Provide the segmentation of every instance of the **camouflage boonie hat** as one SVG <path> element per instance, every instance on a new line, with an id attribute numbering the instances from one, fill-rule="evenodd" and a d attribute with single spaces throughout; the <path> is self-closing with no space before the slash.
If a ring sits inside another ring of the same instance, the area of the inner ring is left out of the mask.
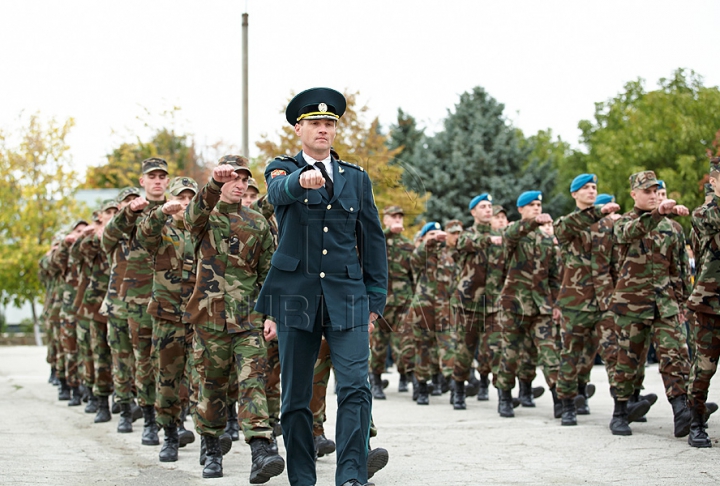
<path id="1" fill-rule="evenodd" d="M 178 196 L 181 192 L 185 190 L 190 190 L 196 195 L 198 191 L 198 186 L 197 182 L 193 179 L 188 177 L 174 177 L 170 182 L 168 188 L 169 193 L 174 196 Z"/>
<path id="2" fill-rule="evenodd" d="M 400 206 L 394 205 L 388 205 L 390 206 L 386 206 L 383 210 L 383 215 L 390 215 L 399 214 L 404 215 L 404 211 Z"/>
<path id="3" fill-rule="evenodd" d="M 115 208 L 113 209 L 118 209 L 117 203 L 115 199 L 109 199 L 104 201 L 103 201 L 101 205 L 100 212 L 104 212 L 110 209 Z"/>
<path id="4" fill-rule="evenodd" d="M 123 189 L 122 189 L 116 198 L 116 201 L 119 203 L 123 201 L 128 197 L 134 195 L 139 197 L 140 195 L 140 191 L 138 188 L 134 187 L 127 187 Z"/>
<path id="5" fill-rule="evenodd" d="M 445 225 L 445 230 L 447 233 L 451 233 L 462 232 L 464 228 L 462 222 L 458 220 L 449 220 Z"/>
<path id="6" fill-rule="evenodd" d="M 248 180 L 248 188 L 254 188 L 259 194 L 260 190 L 256 181 L 254 178 L 250 177 Z"/>
<path id="7" fill-rule="evenodd" d="M 168 173 L 168 163 L 163 159 L 154 157 L 146 159 L 142 162 L 142 173 L 147 174 L 152 171 L 159 170 Z"/>
<path id="8" fill-rule="evenodd" d="M 647 189 L 654 186 L 658 186 L 659 184 L 654 171 L 643 171 L 631 175 L 629 179 L 631 188 L 631 190 L 640 189 Z"/>
<path id="9" fill-rule="evenodd" d="M 507 216 L 507 212 L 502 205 L 493 205 L 492 208 L 492 212 L 493 216 L 495 216 L 501 212 L 506 214 Z"/>
<path id="10" fill-rule="evenodd" d="M 720 172 L 720 157 L 714 157 L 710 159 L 710 165 L 709 172 Z"/>
<path id="11" fill-rule="evenodd" d="M 235 171 L 242 170 L 246 171 L 251 178 L 253 176 L 249 167 L 248 159 L 242 156 L 236 155 L 225 155 L 219 160 L 218 165 L 222 165 L 226 164 L 230 165 L 234 167 Z"/>

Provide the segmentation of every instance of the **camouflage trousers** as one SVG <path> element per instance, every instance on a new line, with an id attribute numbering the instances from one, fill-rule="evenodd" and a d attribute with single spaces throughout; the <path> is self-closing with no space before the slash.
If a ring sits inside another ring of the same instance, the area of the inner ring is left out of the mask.
<path id="1" fill-rule="evenodd" d="M 590 374 L 599 345 L 599 334 L 608 327 L 608 321 L 610 320 L 610 332 L 614 326 L 611 316 L 605 312 L 586 312 L 568 309 L 564 309 L 561 327 L 562 345 L 560 352 L 560 366 L 557 384 L 557 393 L 559 398 L 573 398 L 577 395 L 579 383 L 587 384 L 590 379 Z M 616 349 L 615 357 L 609 356 L 607 360 L 604 351 L 608 348 L 603 348 L 603 357 L 607 367 L 611 391 L 614 397 L 614 361 L 616 361 Z"/>
<path id="2" fill-rule="evenodd" d="M 617 398 L 622 401 L 628 400 L 637 387 L 637 374 L 640 369 L 644 370 L 649 340 L 652 339 L 660 362 L 659 366 L 668 399 L 686 394 L 689 371 L 689 359 L 687 345 L 677 316 L 667 317 L 657 317 L 653 319 L 643 319 L 627 316 L 615 315 L 615 321 L 618 327 L 618 359 L 616 368 Z"/>
<path id="3" fill-rule="evenodd" d="M 519 375 L 522 363 L 527 360 L 532 363 L 541 364 L 546 382 L 549 388 L 553 388 L 557 381 L 559 366 L 559 355 L 556 343 L 557 328 L 551 315 L 526 316 L 503 311 L 502 320 L 502 327 L 503 341 L 500 371 L 496 385 L 501 390 L 512 390 L 515 385 L 515 377 Z"/>
<path id="4" fill-rule="evenodd" d="M 59 316 L 53 316 L 50 321 L 51 326 L 54 355 L 54 361 L 53 363 L 56 369 L 56 373 L 59 378 L 64 378 L 66 373 L 65 366 L 65 357 L 62 346 L 62 321 Z"/>
<path id="5" fill-rule="evenodd" d="M 152 317 L 148 314 L 146 305 L 128 304 L 128 323 L 135 359 L 135 384 L 139 406 L 152 405 L 156 402 L 156 386 L 155 382 L 156 366 L 152 358 L 152 346 L 153 322 Z"/>
<path id="6" fill-rule="evenodd" d="M 233 367 L 237 367 L 239 387 L 239 419 L 246 442 L 257 436 L 271 440 L 272 436 L 265 393 L 266 381 L 267 352 L 261 329 L 231 333 L 222 328 L 217 330 L 211 326 L 196 326 L 193 341 L 193 359 L 198 375 L 198 400 L 195 417 L 196 429 L 199 434 L 219 437 L 224 431 L 227 419 L 228 381 Z"/>
<path id="7" fill-rule="evenodd" d="M 488 374 L 492 369 L 495 380 L 500 356 L 500 341 L 492 342 L 493 347 L 489 348 L 492 343 L 486 338 L 488 333 L 498 333 L 499 327 L 497 323 L 496 314 L 487 314 L 483 312 L 476 312 L 468 311 L 456 305 L 453 309 L 453 320 L 456 324 L 457 336 L 453 377 L 454 381 L 465 381 L 469 379 L 472 363 L 477 353 L 482 354 L 482 343 L 485 342 L 488 349 L 489 356 L 485 356 L 483 360 L 479 357 L 480 366 L 478 368 L 482 374 Z"/>
<path id="8" fill-rule="evenodd" d="M 91 339 L 90 324 L 90 320 L 78 317 L 76 327 L 76 338 L 78 346 L 78 360 L 82 367 L 82 372 L 80 375 L 80 381 L 89 389 L 93 389 L 95 382 L 95 374 Z"/>
<path id="9" fill-rule="evenodd" d="M 617 363 L 618 343 L 617 345 L 618 332 L 614 317 L 611 312 L 605 311 L 601 321 L 597 323 L 591 335 L 591 339 L 586 342 L 584 351 L 580 359 L 578 370 L 578 383 L 589 383 L 596 356 L 599 353 L 603 361 L 608 378 L 611 396 L 616 396 L 616 392 L 615 371 Z"/>
<path id="10" fill-rule="evenodd" d="M 119 403 L 128 403 L 135 397 L 133 392 L 135 376 L 135 358 L 129 330 L 128 320 L 119 317 L 108 316 L 108 344 L 111 350 L 112 362 L 113 379 L 115 395 L 115 400 Z"/>
<path id="11" fill-rule="evenodd" d="M 192 337 L 194 332 L 192 325 L 157 318 L 153 318 L 153 350 L 157 365 L 156 378 L 156 395 L 155 408 L 157 412 L 157 423 L 162 427 L 180 424 L 181 409 L 189 404 L 189 395 L 188 384 L 196 388 L 196 384 L 192 384 L 192 379 L 187 373 L 189 369 L 188 362 L 192 360 Z"/>
<path id="12" fill-rule="evenodd" d="M 502 354 L 502 319 L 499 313 L 496 312 L 486 315 L 484 332 L 479 336 L 479 346 L 477 354 L 478 365 L 477 369 L 480 375 L 488 375 L 492 372 L 492 385 L 496 385 Z M 520 365 L 519 375 L 520 379 L 525 379 L 528 369 L 532 375 L 531 382 L 535 375 L 535 367 L 533 363 L 528 366 Z"/>
<path id="13" fill-rule="evenodd" d="M 388 347 L 391 347 L 398 372 L 404 374 L 414 369 L 414 340 L 411 326 L 407 325 L 405 318 L 406 308 L 401 306 L 391 306 L 385 308 L 383 316 L 377 322 L 370 339 L 371 354 L 370 359 L 370 372 L 374 374 L 382 374 L 385 370 Z"/>
<path id="14" fill-rule="evenodd" d="M 455 359 L 456 334 L 454 329 L 448 324 L 438 327 L 428 325 L 428 321 L 422 315 L 434 311 L 415 307 L 412 312 L 413 333 L 415 344 L 415 365 L 414 372 L 418 381 L 430 381 L 434 372 L 439 372 L 449 381 L 453 374 Z"/>
<path id="15" fill-rule="evenodd" d="M 279 419 L 281 403 L 280 376 L 280 363 L 278 342 L 276 338 L 266 343 L 267 349 L 267 366 L 266 375 L 267 379 L 266 388 L 266 394 L 268 405 L 268 411 L 271 424 L 275 424 Z"/>
<path id="16" fill-rule="evenodd" d="M 707 400 L 708 391 L 711 379 L 716 372 L 720 355 L 720 316 L 696 312 L 693 329 L 695 349 L 690 380 L 689 394 L 691 407 L 697 407 L 700 414 L 705 414 L 705 404 Z"/>
<path id="17" fill-rule="evenodd" d="M 65 364 L 65 376 L 68 386 L 72 387 L 76 387 L 80 385 L 80 381 L 78 371 L 78 354 L 77 335 L 76 330 L 77 324 L 74 316 L 69 316 L 65 315 L 62 320 L 61 327 L 61 337 L 60 342 Z"/>
<path id="18" fill-rule="evenodd" d="M 101 397 L 110 396 L 113 390 L 112 371 L 111 373 L 112 363 L 111 352 L 107 340 L 107 322 L 91 321 L 90 326 L 91 347 L 93 356 L 93 364 L 95 372 L 95 380 L 93 388 L 93 393 L 97 396 Z"/>
<path id="19" fill-rule="evenodd" d="M 312 396 L 309 406 L 313 416 L 313 436 L 319 436 L 324 434 L 324 423 L 326 420 L 326 401 L 327 389 L 332 368 L 330 348 L 326 340 L 322 338 L 314 368 Z"/>

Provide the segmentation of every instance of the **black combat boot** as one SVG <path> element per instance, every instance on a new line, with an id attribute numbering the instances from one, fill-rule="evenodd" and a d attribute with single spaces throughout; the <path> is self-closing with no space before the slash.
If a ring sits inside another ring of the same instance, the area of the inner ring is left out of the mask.
<path id="1" fill-rule="evenodd" d="M 98 409 L 94 421 L 96 423 L 100 423 L 107 422 L 111 420 L 111 415 L 109 405 L 108 396 L 97 396 Z"/>
<path id="2" fill-rule="evenodd" d="M 614 400 L 614 406 L 613 417 L 610 422 L 609 427 L 613 435 L 618 435 L 627 436 L 632 435 L 632 431 L 630 427 L 629 428 L 627 405 L 628 405 L 627 401 L 619 401 L 616 397 Z"/>
<path id="3" fill-rule="evenodd" d="M 204 466 L 202 474 L 203 478 L 216 478 L 223 477 L 222 459 L 223 455 L 220 446 L 219 438 L 207 435 L 203 435 L 202 438 L 205 443 L 205 457 L 202 462 Z"/>
<path id="4" fill-rule="evenodd" d="M 369 447 L 367 461 L 367 465 L 368 479 L 373 477 L 373 475 L 383 468 L 388 464 L 389 458 L 389 454 L 387 450 L 383 448 L 377 448 L 373 449 Z"/>
<path id="5" fill-rule="evenodd" d="M 408 374 L 409 379 L 413 386 L 412 398 L 414 402 L 415 401 L 417 400 L 419 393 L 419 383 L 413 371 L 409 371 Z"/>
<path id="6" fill-rule="evenodd" d="M 471 368 L 465 387 L 466 396 L 471 396 L 475 395 L 479 392 L 480 386 L 480 382 L 475 375 L 474 369 Z"/>
<path id="7" fill-rule="evenodd" d="M 48 381 L 49 384 L 55 385 L 57 378 L 56 374 L 56 370 L 55 366 L 51 366 L 51 372 Z"/>
<path id="8" fill-rule="evenodd" d="M 314 437 L 316 455 L 318 458 L 335 452 L 336 448 L 335 442 L 331 440 L 326 438 L 325 434 L 323 434 Z"/>
<path id="9" fill-rule="evenodd" d="M 589 415 L 590 413 L 588 402 L 587 389 L 587 384 L 583 383 L 578 383 L 578 392 L 574 400 L 577 415 Z"/>
<path id="10" fill-rule="evenodd" d="M 596 389 L 595 385 L 592 383 L 587 383 L 586 386 L 586 398 L 588 399 L 593 397 L 595 393 Z"/>
<path id="11" fill-rule="evenodd" d="M 255 437 L 251 439 L 249 444 L 252 452 L 252 464 L 249 482 L 252 484 L 262 484 L 267 482 L 271 478 L 280 475 L 284 471 L 285 465 L 285 461 L 277 453 L 273 453 L 269 439 Z"/>
<path id="12" fill-rule="evenodd" d="M 178 450 L 179 446 L 178 429 L 174 424 L 170 426 L 164 427 L 165 437 L 162 447 L 159 453 L 159 462 L 176 462 L 178 459 Z"/>
<path id="13" fill-rule="evenodd" d="M 428 385 L 426 381 L 418 381 L 417 390 L 418 388 L 418 396 L 415 402 L 419 405 L 429 405 L 429 394 Z"/>
<path id="14" fill-rule="evenodd" d="M 639 422 L 647 422 L 645 415 L 647 414 L 652 404 L 646 400 L 642 399 L 639 394 L 640 390 L 638 388 L 629 399 L 627 404 L 628 418 L 628 423 Z M 657 395 L 651 394 L 652 395 L 657 401 Z"/>
<path id="15" fill-rule="evenodd" d="M 134 399 L 129 403 L 131 403 L 132 421 L 133 423 L 140 419 L 144 417 L 144 413 L 143 412 L 142 407 L 139 406 Z"/>
<path id="16" fill-rule="evenodd" d="M 524 407 L 536 407 L 532 394 L 532 383 L 528 382 L 519 381 L 519 396 L 520 404 Z"/>
<path id="17" fill-rule="evenodd" d="M 184 424 L 187 414 L 187 407 L 183 407 L 181 410 L 180 421 L 179 425 L 177 427 L 178 431 L 179 445 L 180 448 L 192 443 L 195 441 L 195 436 L 193 432 L 185 428 Z"/>
<path id="18" fill-rule="evenodd" d="M 386 396 L 383 390 L 383 386 L 381 374 L 371 374 L 371 392 L 374 399 L 386 400 Z"/>
<path id="19" fill-rule="evenodd" d="M 111 408 L 111 413 L 114 414 L 119 414 L 121 410 L 120 409 L 120 403 L 116 398 L 116 394 L 113 390 L 113 392 L 110 398 Z"/>
<path id="20" fill-rule="evenodd" d="M 124 403 L 120 403 L 120 416 L 117 427 L 117 433 L 130 433 L 133 431 L 132 422 L 132 417 L 131 404 L 128 402 Z"/>
<path id="21" fill-rule="evenodd" d="M 563 406 L 557 395 L 556 387 L 554 384 L 550 390 L 553 400 L 554 419 L 561 418 L 562 414 Z"/>
<path id="22" fill-rule="evenodd" d="M 477 393 L 477 400 L 482 401 L 489 401 L 489 380 L 488 375 L 481 375 L 480 376 L 478 392 Z"/>
<path id="23" fill-rule="evenodd" d="M 68 406 L 80 406 L 82 402 L 82 394 L 79 387 L 77 386 L 75 387 L 71 387 L 71 398 L 69 402 L 68 401 Z"/>
<path id="24" fill-rule="evenodd" d="M 225 429 L 225 433 L 227 433 L 231 438 L 233 442 L 239 440 L 239 433 L 240 429 L 238 421 L 237 403 L 233 401 L 227 404 L 227 420 Z"/>
<path id="25" fill-rule="evenodd" d="M 512 399 L 512 390 L 499 390 L 499 398 L 498 411 L 500 416 L 508 418 L 514 417 L 514 413 Z"/>
<path id="26" fill-rule="evenodd" d="M 59 378 L 60 386 L 58 392 L 58 400 L 62 401 L 66 401 L 71 399 L 71 390 L 67 383 L 66 378 Z"/>
<path id="27" fill-rule="evenodd" d="M 144 419 L 144 423 L 141 442 L 144 445 L 159 445 L 158 428 L 155 418 L 155 410 L 154 405 L 147 405 L 142 407 Z"/>
<path id="28" fill-rule="evenodd" d="M 466 410 L 466 400 L 465 385 L 464 381 L 454 381 L 454 393 L 453 408 L 456 410 Z"/>
<path id="29" fill-rule="evenodd" d="M 537 387 L 532 387 L 532 397 L 536 399 L 540 397 L 544 394 L 545 389 L 542 385 Z"/>
<path id="30" fill-rule="evenodd" d="M 705 416 L 700 414 L 697 405 L 691 410 L 692 418 L 688 439 L 688 443 L 691 447 L 702 448 L 707 448 L 712 447 L 712 443 L 706 432 L 706 423 Z"/>
<path id="31" fill-rule="evenodd" d="M 439 373 L 432 375 L 432 387 L 430 391 L 430 395 L 435 396 L 440 396 L 443 394 L 442 385 L 442 375 Z"/>
<path id="32" fill-rule="evenodd" d="M 706 402 L 705 405 L 705 413 L 704 417 L 705 425 L 707 428 L 707 423 L 711 414 L 712 414 L 718 410 L 718 406 L 717 403 L 713 402 Z"/>
<path id="33" fill-rule="evenodd" d="M 674 437 L 686 437 L 689 433 L 692 420 L 692 414 L 690 410 L 687 406 L 687 395 L 681 395 L 675 397 L 670 400 L 674 416 Z"/>
<path id="34" fill-rule="evenodd" d="M 218 438 L 220 450 L 222 455 L 225 455 L 231 450 L 233 441 L 227 433 L 224 433 Z M 204 465 L 206 460 L 206 447 L 205 438 L 208 436 L 201 435 L 201 440 L 200 457 L 199 461 L 200 465 Z"/>
<path id="35" fill-rule="evenodd" d="M 84 410 L 85 413 L 97 413 L 99 405 L 98 403 L 98 399 L 93 393 L 91 387 L 88 387 L 88 401 L 86 406 Z"/>
<path id="36" fill-rule="evenodd" d="M 576 414 L 577 414 L 575 402 L 576 401 L 572 398 L 568 399 L 562 399 L 562 407 L 561 426 L 572 426 L 577 425 L 577 419 Z"/>
<path id="37" fill-rule="evenodd" d="M 408 384 L 408 378 L 407 374 L 402 373 L 399 377 L 398 392 L 408 392 L 409 389 Z"/>

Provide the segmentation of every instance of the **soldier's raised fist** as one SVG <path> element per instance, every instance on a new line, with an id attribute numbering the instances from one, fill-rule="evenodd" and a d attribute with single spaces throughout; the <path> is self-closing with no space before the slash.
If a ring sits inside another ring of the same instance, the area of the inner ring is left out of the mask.
<path id="1" fill-rule="evenodd" d="M 77 237 L 73 234 L 68 234 L 64 239 L 65 243 L 71 245 L 75 242 Z"/>
<path id="2" fill-rule="evenodd" d="M 603 214 L 608 214 L 616 212 L 620 210 L 620 208 L 619 204 L 615 203 L 607 203 L 602 207 L 601 212 Z"/>
<path id="3" fill-rule="evenodd" d="M 674 205 L 672 212 L 677 215 L 680 216 L 687 216 L 690 214 L 689 210 L 686 206 L 682 205 L 676 205 L 675 207 Z"/>
<path id="4" fill-rule="evenodd" d="M 318 189 L 324 186 L 325 180 L 321 173 L 317 170 L 307 170 L 301 174 L 299 180 L 301 187 L 308 189 Z"/>
<path id="5" fill-rule="evenodd" d="M 546 213 L 542 213 L 535 218 L 535 220 L 538 224 L 542 225 L 550 223 L 552 223 L 553 219 L 550 215 Z"/>
<path id="6" fill-rule="evenodd" d="M 95 228 L 94 225 L 89 225 L 85 228 L 84 228 L 81 234 L 82 236 L 86 237 L 94 233 L 95 232 Z"/>
<path id="7" fill-rule="evenodd" d="M 230 182 L 238 177 L 234 167 L 228 164 L 224 164 L 214 168 L 212 177 L 216 182 L 223 183 Z"/>
<path id="8" fill-rule="evenodd" d="M 669 199 L 667 199 L 660 203 L 658 207 L 658 212 L 661 214 L 666 215 L 671 213 L 673 209 L 676 205 L 677 204 L 675 200 Z"/>
<path id="9" fill-rule="evenodd" d="M 165 203 L 162 208 L 162 212 L 167 215 L 172 215 L 182 211 L 183 205 L 180 201 L 172 200 Z"/>
<path id="10" fill-rule="evenodd" d="M 502 243 L 502 237 L 500 236 L 490 236 L 490 242 L 494 245 L 501 245 Z"/>
<path id="11" fill-rule="evenodd" d="M 149 203 L 146 199 L 142 197 L 138 197 L 130 202 L 129 206 L 131 211 L 136 212 L 141 211 L 146 207 L 150 204 Z"/>
<path id="12" fill-rule="evenodd" d="M 394 224 L 390 227 L 390 231 L 395 234 L 397 234 L 401 233 L 404 229 L 403 225 L 401 224 Z"/>

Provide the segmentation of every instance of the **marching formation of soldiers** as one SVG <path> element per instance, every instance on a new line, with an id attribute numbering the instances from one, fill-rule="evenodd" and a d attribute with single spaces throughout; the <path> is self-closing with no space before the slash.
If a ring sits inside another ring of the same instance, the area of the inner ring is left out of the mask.
<path id="1" fill-rule="evenodd" d="M 542 211 L 542 194 L 538 191 L 523 192 L 516 201 L 521 220 L 509 224 L 504 208 L 494 204 L 488 192 L 472 198 L 468 207 L 475 224 L 466 230 L 455 220 L 446 223 L 444 232 L 439 222 L 429 222 L 416 234 L 414 242 L 402 235 L 404 212 L 400 206 L 385 207 L 383 216 L 389 264 L 388 298 L 385 313 L 371 338 L 371 384 L 374 399 L 385 399 L 383 373 L 389 349 L 400 376 L 398 392 L 407 392 L 413 383 L 412 399 L 419 405 L 429 405 L 431 396 L 450 391 L 450 403 L 455 410 L 465 410 L 467 395 L 477 395 L 477 400 L 488 401 L 490 383 L 498 390 L 498 412 L 501 417 L 514 417 L 516 406 L 532 407 L 545 388 L 531 386 L 539 365 L 554 403 L 553 415 L 565 426 L 577 425 L 577 416 L 590 414 L 588 399 L 596 392 L 589 375 L 598 353 L 605 365 L 614 406 L 610 428 L 613 435 L 632 435 L 629 423 L 642 421 L 658 396 L 642 393 L 645 365 L 650 345 L 655 347 L 666 394 L 674 415 L 674 436 L 687 438 L 692 447 L 712 447 L 706 431 L 708 417 L 719 407 L 706 401 L 710 378 L 714 375 L 720 352 L 720 212 L 720 158 L 711 159 L 705 204 L 692 212 L 692 232 L 689 244 L 676 218 L 690 216 L 688 209 L 667 198 L 665 184 L 648 170 L 630 176 L 630 193 L 635 206 L 622 216 L 613 196 L 597 193 L 597 176 L 583 173 L 574 179 L 569 190 L 576 203 L 576 211 L 555 220 Z M 517 379 L 519 397 L 511 396 Z M 476 361 L 479 380 L 471 367 Z M 694 270 L 689 254 L 694 255 Z"/>
<path id="2" fill-rule="evenodd" d="M 400 374 L 399 392 L 410 392 L 418 405 L 429 405 L 431 397 L 449 391 L 452 408 L 464 411 L 468 395 L 488 401 L 490 384 L 498 390 L 498 414 L 514 418 L 516 406 L 532 407 L 545 388 L 531 386 L 539 365 L 554 403 L 553 415 L 564 425 L 577 425 L 577 415 L 590 414 L 588 401 L 595 391 L 589 377 L 597 353 L 603 359 L 615 405 L 609 430 L 616 435 L 631 435 L 630 422 L 643 420 L 658 396 L 641 393 L 648 350 L 652 342 L 660 362 L 660 371 L 674 415 L 674 434 L 695 447 L 712 447 L 706 431 L 708 417 L 718 406 L 707 402 L 707 393 L 720 353 L 720 207 L 720 158 L 711 161 L 706 203 L 692 212 L 692 232 L 689 245 L 676 218 L 690 216 L 688 209 L 663 196 L 664 184 L 649 170 L 629 177 L 634 208 L 621 216 L 612 196 L 597 194 L 597 178 L 591 174 L 580 174 L 569 188 L 578 209 L 554 221 L 543 211 L 540 191 L 523 192 L 516 201 L 521 220 L 509 223 L 504 209 L 486 192 L 471 199 L 468 207 L 475 224 L 465 231 L 460 221 L 426 223 L 413 241 L 402 235 L 404 211 L 400 206 L 387 206 L 383 212 L 388 263 L 388 302 L 370 338 L 370 385 L 373 398 L 385 400 L 383 374 L 390 354 Z M 135 420 L 143 419 L 141 444 L 160 445 L 159 428 L 165 431 L 159 461 L 178 461 L 178 449 L 195 441 L 195 434 L 183 426 L 189 414 L 201 439 L 200 463 L 206 478 L 223 476 L 222 459 L 241 432 L 252 452 L 250 484 L 261 484 L 282 473 L 286 463 L 278 453 L 276 437 L 280 434 L 280 369 L 275 321 L 254 309 L 279 238 L 273 207 L 259 192 L 245 157 L 223 156 L 204 188 L 188 177 L 169 178 L 167 162 L 157 157 L 142 161 L 141 190 L 129 186 L 96 210 L 90 222 L 79 220 L 57 237 L 39 265 L 48 290 L 44 313 L 49 333 L 48 358 L 61 400 L 95 414 L 95 423 L 109 422 L 118 413 L 117 432 L 132 433 Z M 324 435 L 326 389 L 332 365 L 324 340 L 316 362 L 311 405 L 316 458 L 335 452 L 335 443 Z M 388 464 L 386 449 L 368 449 L 368 478 Z M 517 380 L 520 396 L 511 396 Z M 689 255 L 694 254 L 694 281 Z"/>

